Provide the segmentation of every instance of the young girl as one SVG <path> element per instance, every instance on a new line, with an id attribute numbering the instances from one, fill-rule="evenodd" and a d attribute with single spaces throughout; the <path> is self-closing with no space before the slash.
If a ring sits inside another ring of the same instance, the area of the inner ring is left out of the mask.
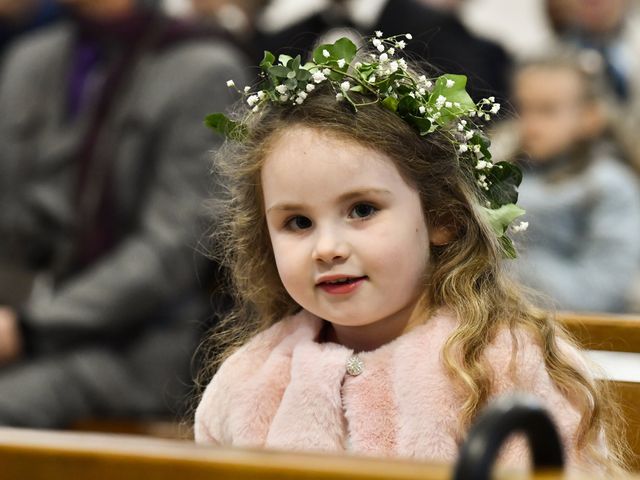
<path id="1" fill-rule="evenodd" d="M 520 172 L 508 164 L 492 165 L 486 140 L 475 123 L 499 109 L 488 99 L 475 105 L 464 91 L 465 77 L 445 74 L 434 82 L 414 73 L 395 53 L 404 46 L 404 36 L 386 38 L 374 38 L 375 54 L 357 58 L 355 47 L 345 39 L 317 48 L 312 62 L 302 66 L 299 58 L 264 56 L 262 90 L 246 94 L 250 110 L 238 124 L 217 113 L 208 122 L 232 140 L 218 157 L 230 189 L 216 237 L 223 261 L 229 268 L 238 306 L 211 341 L 215 351 L 225 339 L 231 351 L 204 392 L 195 416 L 196 441 L 229 445 L 405 457 L 452 462 L 473 418 L 495 396 L 518 390 L 536 394 L 552 413 L 562 435 L 571 465 L 616 466 L 618 447 L 605 418 L 603 399 L 577 352 L 547 314 L 532 307 L 502 273 L 502 257 L 515 254 L 506 232 L 510 222 L 521 213 L 512 203 Z M 524 445 L 512 443 L 504 455 L 510 463 L 525 464 L 527 456 Z"/>

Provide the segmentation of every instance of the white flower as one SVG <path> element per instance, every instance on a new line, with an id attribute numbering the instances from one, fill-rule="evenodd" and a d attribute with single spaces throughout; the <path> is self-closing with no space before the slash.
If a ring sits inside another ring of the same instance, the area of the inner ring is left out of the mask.
<path id="1" fill-rule="evenodd" d="M 460 144 L 459 147 L 459 151 L 460 153 L 464 153 L 468 151 L 468 145 L 466 144 Z"/>
<path id="2" fill-rule="evenodd" d="M 231 87 L 229 88 L 235 87 L 235 83 L 234 80 L 228 80 L 226 83 L 227 87 Z"/>
<path id="3" fill-rule="evenodd" d="M 330 54 L 328 50 L 324 49 L 323 48 L 322 54 L 325 58 L 329 58 L 330 56 Z"/>
<path id="4" fill-rule="evenodd" d="M 472 148 L 475 153 L 479 153 L 481 149 L 481 146 L 477 144 L 475 146 L 474 144 Z"/>
<path id="5" fill-rule="evenodd" d="M 375 75 L 371 75 L 368 80 L 371 83 L 375 83 L 376 81 L 376 77 Z"/>
<path id="6" fill-rule="evenodd" d="M 447 79 L 446 84 L 446 88 L 451 88 L 455 85 L 455 81 L 451 80 L 452 79 Z"/>
<path id="7" fill-rule="evenodd" d="M 362 67 L 362 63 L 361 62 L 357 62 L 354 64 L 354 68 L 356 69 L 360 69 Z"/>
<path id="8" fill-rule="evenodd" d="M 324 68 L 322 71 L 322 73 L 326 76 L 330 75 L 331 71 L 329 68 Z"/>
<path id="9" fill-rule="evenodd" d="M 398 62 L 396 61 L 392 61 L 391 63 L 390 61 L 389 67 L 392 73 L 396 72 L 398 69 Z"/>
<path id="10" fill-rule="evenodd" d="M 490 116 L 489 114 L 485 114 L 484 117 L 485 120 L 488 121 L 490 120 Z"/>
<path id="11" fill-rule="evenodd" d="M 298 94 L 298 97 L 303 99 L 303 100 L 307 98 L 307 96 L 308 96 L 306 92 L 302 91 L 301 90 Z"/>
<path id="12" fill-rule="evenodd" d="M 527 222 L 521 222 L 517 225 L 512 226 L 512 230 L 515 232 L 521 232 L 526 231 L 529 225 L 529 223 Z"/>
<path id="13" fill-rule="evenodd" d="M 474 110 L 470 110 L 469 112 L 469 116 L 471 117 L 475 117 L 476 115 L 476 111 Z"/>
<path id="14" fill-rule="evenodd" d="M 387 50 L 387 53 L 392 56 L 395 54 L 395 49 L 392 47 Z"/>
<path id="15" fill-rule="evenodd" d="M 382 44 L 381 40 L 380 40 L 377 38 L 376 38 L 372 40 L 372 43 L 376 48 Z"/>
<path id="16" fill-rule="evenodd" d="M 425 108 L 424 106 L 420 106 L 419 109 L 420 114 L 424 114 L 425 112 Z"/>
<path id="17" fill-rule="evenodd" d="M 501 107 L 502 106 L 498 103 L 495 103 L 491 109 L 491 113 L 496 114 L 498 113 Z"/>
<path id="18" fill-rule="evenodd" d="M 336 96 L 336 100 L 338 101 L 342 101 L 344 99 L 344 95 L 341 93 L 337 93 Z"/>
<path id="19" fill-rule="evenodd" d="M 344 91 L 346 91 L 350 89 L 351 87 L 350 83 L 347 81 L 345 81 L 340 84 L 340 88 Z"/>
<path id="20" fill-rule="evenodd" d="M 462 107 L 460 106 L 462 105 L 458 102 L 453 102 L 453 105 L 458 108 Z"/>
<path id="21" fill-rule="evenodd" d="M 479 170 L 481 170 L 487 167 L 488 165 L 488 163 L 483 160 L 478 160 L 478 161 L 475 168 Z"/>
<path id="22" fill-rule="evenodd" d="M 385 48 L 384 45 L 381 44 L 376 47 L 379 52 L 384 52 Z"/>
<path id="23" fill-rule="evenodd" d="M 295 99 L 295 102 L 300 105 L 301 104 L 304 102 L 304 98 L 299 96 Z"/>
<path id="24" fill-rule="evenodd" d="M 488 99 L 489 101 L 493 103 L 494 101 L 495 103 L 495 98 L 494 96 L 490 96 Z"/>
<path id="25" fill-rule="evenodd" d="M 313 79 L 315 83 L 320 83 L 326 79 L 325 73 L 318 71 L 312 75 L 312 79 Z"/>
<path id="26" fill-rule="evenodd" d="M 252 95 L 247 98 L 247 102 L 250 107 L 253 107 L 259 100 L 259 99 L 258 95 Z"/>
<path id="27" fill-rule="evenodd" d="M 252 112 L 257 112 L 259 111 L 259 107 L 258 106 L 254 106 L 252 109 Z"/>
<path id="28" fill-rule="evenodd" d="M 421 87 L 418 89 L 418 93 L 423 96 L 426 94 L 426 90 L 423 88 Z"/>
<path id="29" fill-rule="evenodd" d="M 442 96 L 444 95 L 439 95 L 437 99 L 436 100 L 436 108 L 442 108 L 446 101 L 446 97 Z"/>
<path id="30" fill-rule="evenodd" d="M 376 32 L 375 30 L 375 36 L 379 38 L 382 37 L 383 33 L 381 31 L 377 30 Z"/>
<path id="31" fill-rule="evenodd" d="M 460 123 L 458 123 L 457 127 L 458 131 L 464 131 L 464 123 L 463 125 L 461 121 Z"/>
<path id="32" fill-rule="evenodd" d="M 380 62 L 384 62 L 388 61 L 388 55 L 386 53 L 382 53 L 379 58 Z"/>
<path id="33" fill-rule="evenodd" d="M 280 101 L 282 102 L 286 102 L 289 98 L 289 96 L 287 95 L 281 95 L 279 98 Z"/>
<path id="34" fill-rule="evenodd" d="M 257 94 L 259 99 L 262 100 L 265 98 L 266 94 L 264 90 L 261 90 L 257 92 Z"/>
<path id="35" fill-rule="evenodd" d="M 245 92 L 243 93 L 248 93 L 250 90 L 250 86 L 245 86 L 243 90 Z"/>
<path id="36" fill-rule="evenodd" d="M 428 90 L 429 89 L 433 86 L 433 83 L 430 81 L 426 81 L 425 86 Z"/>
<path id="37" fill-rule="evenodd" d="M 406 47 L 406 43 L 402 40 L 401 40 L 396 43 L 396 47 L 399 49 L 404 49 Z"/>
<path id="38" fill-rule="evenodd" d="M 278 93 L 283 95 L 286 94 L 288 89 L 287 88 L 285 85 L 277 85 L 275 88 L 275 89 Z"/>
<path id="39" fill-rule="evenodd" d="M 452 102 L 448 101 L 446 101 L 444 105 L 446 106 L 444 107 L 451 109 L 453 105 Z"/>
<path id="40" fill-rule="evenodd" d="M 405 35 L 406 39 L 411 40 L 412 40 L 412 35 L 409 33 L 408 33 Z"/>
<path id="41" fill-rule="evenodd" d="M 310 83 L 306 85 L 306 91 L 309 92 L 313 91 L 315 89 L 315 85 Z"/>
<path id="42" fill-rule="evenodd" d="M 418 77 L 418 81 L 422 83 L 426 83 L 427 81 L 427 79 L 425 75 L 421 75 Z"/>
<path id="43" fill-rule="evenodd" d="M 399 64 L 402 69 L 406 69 L 407 67 L 406 60 L 401 58 L 398 61 Z"/>
<path id="44" fill-rule="evenodd" d="M 474 136 L 474 130 L 470 130 L 465 133 L 465 139 L 469 140 L 470 139 Z"/>
<path id="45" fill-rule="evenodd" d="M 339 59 L 337 62 L 337 64 L 339 68 L 343 68 L 346 62 L 345 63 L 345 59 Z"/>

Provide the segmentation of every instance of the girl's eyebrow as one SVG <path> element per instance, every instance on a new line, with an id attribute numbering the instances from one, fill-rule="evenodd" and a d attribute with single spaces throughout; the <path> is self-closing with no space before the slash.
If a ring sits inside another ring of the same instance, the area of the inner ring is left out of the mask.
<path id="1" fill-rule="evenodd" d="M 378 195 L 391 196 L 392 192 L 386 189 L 372 188 L 368 188 L 366 189 L 361 189 L 350 191 L 342 194 L 337 198 L 338 202 L 343 202 L 369 195 Z M 302 204 L 286 203 L 277 203 L 267 208 L 266 213 L 274 210 L 285 211 L 291 211 L 300 210 L 304 208 Z"/>

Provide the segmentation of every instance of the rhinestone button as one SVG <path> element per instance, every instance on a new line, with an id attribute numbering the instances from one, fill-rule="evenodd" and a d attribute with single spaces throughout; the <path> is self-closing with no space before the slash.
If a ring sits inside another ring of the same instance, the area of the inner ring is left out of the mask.
<path id="1" fill-rule="evenodd" d="M 356 355 L 352 355 L 347 361 L 346 366 L 346 370 L 349 375 L 356 376 L 360 375 L 363 371 L 364 365 L 363 361 Z"/>

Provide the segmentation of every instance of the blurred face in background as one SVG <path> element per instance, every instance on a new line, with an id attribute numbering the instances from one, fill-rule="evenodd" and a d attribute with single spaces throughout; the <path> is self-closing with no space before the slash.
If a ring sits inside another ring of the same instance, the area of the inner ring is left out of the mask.
<path id="1" fill-rule="evenodd" d="M 579 0 L 577 3 L 576 19 L 581 28 L 586 31 L 597 35 L 600 34 L 614 33 L 621 25 L 629 8 L 630 4 L 630 0 Z"/>
<path id="2" fill-rule="evenodd" d="M 537 162 L 545 162 L 567 151 L 585 136 L 584 122 L 587 108 L 584 98 L 585 88 L 582 77 L 576 71 L 558 66 L 531 66 L 521 69 L 516 75 L 514 81 L 514 99 L 519 116 L 519 123 L 522 149 Z"/>
<path id="3" fill-rule="evenodd" d="M 104 19 L 115 18 L 126 15 L 134 10 L 136 5 L 136 0 L 58 0 L 60 4 L 67 6 L 85 17 L 99 19 Z"/>

